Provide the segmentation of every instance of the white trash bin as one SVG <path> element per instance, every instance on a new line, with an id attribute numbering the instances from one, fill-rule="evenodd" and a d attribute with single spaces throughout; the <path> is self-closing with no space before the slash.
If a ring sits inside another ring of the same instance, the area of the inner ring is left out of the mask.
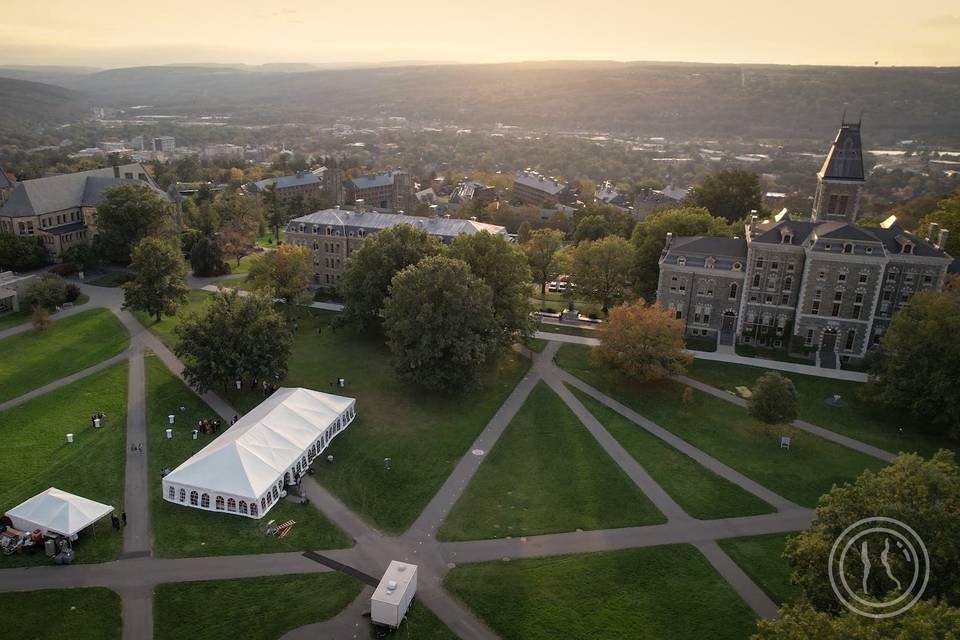
<path id="1" fill-rule="evenodd" d="M 73 443 L 74 441 L 74 434 L 72 433 L 67 433 L 66 435 L 66 439 L 67 443 Z"/>
<path id="2" fill-rule="evenodd" d="M 175 415 L 173 414 L 169 414 L 168 417 L 168 423 L 171 425 L 173 425 L 175 421 Z"/>
<path id="3" fill-rule="evenodd" d="M 165 430 L 165 435 L 166 439 L 172 439 L 173 435 L 173 430 L 169 428 Z"/>

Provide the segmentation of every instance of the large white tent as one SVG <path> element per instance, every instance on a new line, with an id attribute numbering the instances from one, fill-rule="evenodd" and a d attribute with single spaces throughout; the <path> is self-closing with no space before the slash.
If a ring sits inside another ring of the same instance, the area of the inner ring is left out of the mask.
<path id="1" fill-rule="evenodd" d="M 279 500 L 285 485 L 295 483 L 297 477 L 305 473 L 308 466 L 355 417 L 355 399 L 299 388 L 280 388 L 216 439 L 183 463 L 162 479 L 163 495 L 167 501 L 206 510 L 227 512 L 259 519 Z"/>
<path id="2" fill-rule="evenodd" d="M 25 531 L 41 530 L 44 534 L 53 533 L 71 537 L 113 511 L 114 507 L 99 503 L 52 487 L 6 512 L 16 528 Z"/>

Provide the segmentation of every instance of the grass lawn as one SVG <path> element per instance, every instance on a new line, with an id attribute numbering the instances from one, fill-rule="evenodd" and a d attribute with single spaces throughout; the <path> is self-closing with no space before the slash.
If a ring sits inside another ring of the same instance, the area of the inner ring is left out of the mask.
<path id="1" fill-rule="evenodd" d="M 102 309 L 93 309 L 53 322 L 47 330 L 42 332 L 31 330 L 3 339 L 0 343 L 0 401 L 9 400 L 65 376 L 86 368 L 123 351 L 129 344 L 128 332 L 119 320 L 109 311 Z"/>
<path id="2" fill-rule="evenodd" d="M 179 322 L 181 318 L 192 312 L 200 313 L 210 302 L 214 294 L 199 290 L 191 290 L 188 294 L 187 303 L 180 307 L 176 316 L 163 316 L 159 322 L 155 321 L 154 317 L 148 315 L 141 311 L 133 311 L 134 316 L 148 329 L 158 337 L 171 351 L 175 346 L 178 340 L 174 332 L 174 328 Z"/>
<path id="3" fill-rule="evenodd" d="M 90 280 L 84 281 L 88 284 L 94 286 L 114 288 L 118 287 L 134 278 L 134 274 L 127 271 L 112 271 Z"/>
<path id="4" fill-rule="evenodd" d="M 121 640 L 121 599 L 115 592 L 104 588 L 74 588 L 12 593 L 0 593 L 0 617 L 4 622 L 4 633 L 6 637 L 28 640 Z"/>
<path id="5" fill-rule="evenodd" d="M 394 532 L 404 530 L 423 509 L 528 368 L 529 360 L 510 351 L 482 374 L 478 387 L 461 394 L 443 396 L 397 380 L 390 363 L 390 355 L 381 337 L 360 334 L 340 328 L 335 333 L 327 326 L 337 313 L 303 309 L 296 310 L 300 330 L 296 333 L 287 376 L 282 384 L 338 393 L 357 398 L 357 417 L 348 429 L 334 440 L 327 451 L 335 457 L 335 463 L 316 462 L 316 478 L 347 503 L 349 507 L 380 528 Z M 225 394 L 227 401 L 244 412 L 262 401 L 261 392 L 247 390 Z M 346 379 L 346 389 L 336 391 L 329 383 L 339 377 Z M 392 457 L 392 469 L 387 472 L 382 461 Z M 316 332 L 322 326 L 322 336 Z"/>
<path id="6" fill-rule="evenodd" d="M 31 310 L 28 305 L 23 304 L 18 312 L 10 312 L 0 315 L 0 330 L 8 329 L 27 322 L 31 319 Z"/>
<path id="7" fill-rule="evenodd" d="M 252 288 L 246 283 L 246 276 L 242 275 L 234 278 L 229 278 L 222 280 L 215 281 L 213 284 L 220 287 L 232 289 L 248 289 Z"/>
<path id="8" fill-rule="evenodd" d="M 240 258 L 239 264 L 235 259 L 226 260 L 231 269 L 231 273 L 239 275 L 242 274 L 246 274 L 249 270 L 250 266 L 255 258 L 256 258 L 265 254 L 261 251 L 256 252 Z"/>
<path id="9" fill-rule="evenodd" d="M 540 323 L 536 328 L 536 330 L 549 333 L 587 337 L 597 337 L 596 330 L 584 328 L 576 326 L 570 326 L 544 323 Z"/>
<path id="10" fill-rule="evenodd" d="M 691 404 L 685 411 L 681 411 L 683 384 L 669 380 L 647 385 L 639 385 L 611 371 L 597 368 L 589 361 L 589 346 L 566 344 L 558 350 L 557 360 L 560 366 L 695 446 L 782 496 L 806 507 L 815 507 L 819 497 L 835 485 L 852 481 L 866 469 L 877 470 L 885 465 L 881 461 L 791 427 L 772 429 L 752 419 L 743 408 L 694 390 Z M 788 451 L 779 448 L 780 435 L 790 435 L 793 444 Z"/>
<path id="11" fill-rule="evenodd" d="M 580 391 L 570 387 L 571 391 L 614 437 L 687 513 L 698 519 L 708 519 L 773 513 L 776 509 L 762 500 L 712 472 L 626 418 Z"/>
<path id="12" fill-rule="evenodd" d="M 940 448 L 958 449 L 956 443 L 920 431 L 915 422 L 859 397 L 863 383 L 835 380 L 785 372 L 780 372 L 793 381 L 800 398 L 800 417 L 804 420 L 892 452 L 913 451 L 929 456 Z M 736 386 L 753 386 L 757 379 L 767 371 L 761 367 L 700 360 L 696 360 L 688 371 L 689 376 L 720 388 L 733 391 Z M 835 394 L 840 394 L 847 406 L 837 407 L 823 402 Z M 900 437 L 898 430 L 902 426 L 906 435 Z"/>
<path id="13" fill-rule="evenodd" d="M 666 519 L 606 453 L 568 407 L 544 382 L 539 382 L 523 406 L 487 457 L 438 532 L 437 538 L 443 540 L 465 540 L 563 532 L 579 529 L 603 529 L 664 523 Z"/>
<path id="14" fill-rule="evenodd" d="M 371 627 L 370 639 L 380 640 L 459 640 L 457 636 L 429 609 L 418 600 L 415 600 L 408 612 L 407 616 L 399 628 L 393 631 L 388 631 L 382 627 Z"/>
<path id="15" fill-rule="evenodd" d="M 170 503 L 161 496 L 160 470 L 165 467 L 172 469 L 211 441 L 213 436 L 201 434 L 196 441 L 189 436 L 193 427 L 202 418 L 212 418 L 217 414 L 169 371 L 158 357 L 148 353 L 145 360 L 147 384 L 147 416 L 150 492 L 154 553 L 161 557 L 183 557 L 240 554 L 336 548 L 350 546 L 350 541 L 314 507 L 282 501 L 272 508 L 265 520 L 256 520 L 228 514 L 203 511 Z M 264 535 L 261 529 L 270 518 L 280 523 L 293 518 L 298 524 L 284 540 Z M 173 440 L 166 440 L 164 430 L 168 427 L 167 416 L 172 413 L 176 415 Z"/>
<path id="16" fill-rule="evenodd" d="M 160 584 L 154 589 L 154 637 L 158 640 L 237 640 L 275 640 L 294 628 L 330 619 L 355 599 L 363 586 L 357 581 L 341 573 L 300 574 L 226 580 Z"/>
<path id="17" fill-rule="evenodd" d="M 609 552 L 481 563 L 458 566 L 447 575 L 443 584 L 463 600 L 505 640 L 592 640 L 620 638 L 668 638 L 672 640 L 744 640 L 754 631 L 754 614 L 695 548 L 687 545 L 671 545 Z"/>
<path id="18" fill-rule="evenodd" d="M 801 590 L 789 582 L 790 570 L 786 561 L 782 556 L 787 540 L 795 534 L 769 534 L 765 535 L 720 540 L 717 544 L 778 604 L 792 602 L 800 596 Z"/>
<path id="19" fill-rule="evenodd" d="M 127 362 L 122 362 L 0 413 L 0 468 L 7 471 L 6 481 L 0 491 L 0 511 L 11 508 L 51 486 L 122 509 L 124 473 L 127 384 Z M 77 562 L 101 562 L 114 559 L 122 546 L 122 537 L 111 529 L 108 521 L 100 521 L 95 533 L 84 531 L 75 547 Z M 0 568 L 28 565 L 50 564 L 50 560 L 41 554 L 0 557 Z M 89 417 L 99 410 L 106 414 L 106 425 L 100 429 L 93 429 Z M 75 435 L 75 443 L 67 444 L 64 435 L 70 431 Z"/>
<path id="20" fill-rule="evenodd" d="M 717 343 L 716 338 L 705 337 L 703 336 L 698 337 L 686 336 L 684 339 L 686 349 L 707 352 L 715 352 L 717 348 Z"/>
<path id="21" fill-rule="evenodd" d="M 537 353 L 542 353 L 549 341 L 537 338 L 527 338 L 519 343 L 524 346 Z"/>
<path id="22" fill-rule="evenodd" d="M 264 248 L 269 248 L 276 247 L 275 238 L 272 229 L 268 229 L 264 234 L 257 239 L 257 245 Z M 279 229 L 279 239 L 282 244 L 285 240 L 285 229 Z"/>

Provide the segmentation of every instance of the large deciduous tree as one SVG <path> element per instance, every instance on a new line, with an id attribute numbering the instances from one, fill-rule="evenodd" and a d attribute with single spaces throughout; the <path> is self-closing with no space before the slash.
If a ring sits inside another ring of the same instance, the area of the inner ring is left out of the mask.
<path id="1" fill-rule="evenodd" d="M 272 229 L 276 243 L 279 243 L 279 230 L 284 227 L 288 219 L 285 207 L 280 203 L 279 198 L 274 185 L 269 185 L 264 191 L 262 199 L 266 224 Z"/>
<path id="2" fill-rule="evenodd" d="M 147 237 L 138 242 L 134 247 L 131 254 L 131 266 L 135 274 L 133 279 L 123 284 L 124 294 L 124 307 L 143 311 L 153 316 L 160 322 L 161 315 L 175 315 L 178 306 L 186 300 L 188 292 L 184 279 L 188 269 L 177 243 L 171 239 L 156 237 Z"/>
<path id="3" fill-rule="evenodd" d="M 637 295 L 650 299 L 655 299 L 659 276 L 659 259 L 664 248 L 667 234 L 672 232 L 674 237 L 704 235 L 732 236 L 732 229 L 722 219 L 712 216 L 706 209 L 692 208 L 685 208 L 655 212 L 634 228 L 632 242 L 637 251 L 635 264 L 633 289 Z"/>
<path id="4" fill-rule="evenodd" d="M 960 256 L 960 189 L 939 201 L 934 211 L 924 216 L 917 228 L 917 234 L 922 237 L 926 236 L 930 223 L 937 223 L 941 228 L 954 231 L 948 237 L 945 250 L 954 257 Z M 936 236 L 933 240 L 937 240 Z"/>
<path id="5" fill-rule="evenodd" d="M 792 570 L 791 581 L 800 587 L 807 600 L 817 609 L 823 611 L 837 611 L 842 607 L 831 588 L 828 571 L 830 553 L 835 540 L 851 525 L 864 518 L 877 517 L 895 518 L 913 528 L 926 545 L 930 562 L 930 580 L 923 594 L 924 598 L 940 598 L 954 606 L 960 605 L 960 583 L 956 579 L 956 569 L 960 564 L 960 470 L 952 451 L 942 450 L 927 461 L 915 454 L 902 454 L 890 465 L 877 472 L 866 471 L 852 484 L 837 486 L 820 498 L 813 523 L 808 529 L 789 541 L 784 555 Z M 850 573 L 848 580 L 852 585 L 861 585 L 862 571 L 856 566 L 844 566 Z M 869 585 L 874 597 L 881 593 L 882 584 Z M 905 561 L 899 554 L 890 554 L 894 563 Z M 882 570 L 875 579 L 883 581 Z"/>
<path id="6" fill-rule="evenodd" d="M 59 306 L 65 302 L 67 298 L 67 285 L 64 279 L 59 275 L 52 273 L 45 273 L 38 279 L 32 282 L 28 287 L 25 293 L 25 298 L 31 305 L 44 307 L 49 310 Z"/>
<path id="7" fill-rule="evenodd" d="M 494 235 L 484 231 L 473 235 L 461 234 L 451 243 L 447 252 L 448 257 L 461 260 L 469 266 L 472 273 L 491 288 L 495 320 L 499 328 L 501 342 L 505 346 L 510 346 L 517 331 L 526 336 L 530 329 L 528 294 L 530 275 L 527 259 L 522 250 L 501 235 Z"/>
<path id="8" fill-rule="evenodd" d="M 219 224 L 219 237 L 226 255 L 234 258 L 239 266 L 240 258 L 251 253 L 255 247 L 258 229 L 262 220 L 261 214 L 250 198 L 234 193 L 219 195 L 213 205 Z"/>
<path id="9" fill-rule="evenodd" d="M 758 620 L 758 632 L 752 636 L 751 640 L 935 640 L 960 637 L 960 609 L 941 603 L 919 602 L 903 614 L 889 618 L 876 620 L 847 611 L 837 616 L 815 610 L 808 603 L 802 602 L 793 605 L 782 607 L 777 620 Z"/>
<path id="10" fill-rule="evenodd" d="M 392 280 L 396 274 L 406 267 L 417 263 L 424 258 L 439 253 L 441 245 L 422 229 L 406 224 L 401 224 L 380 231 L 364 239 L 361 245 L 348 259 L 339 287 L 345 303 L 342 321 L 353 324 L 362 329 L 369 328 L 377 323 Z"/>
<path id="11" fill-rule="evenodd" d="M 635 303 L 619 306 L 611 310 L 608 320 L 596 331 L 601 344 L 592 351 L 595 360 L 603 366 L 609 367 L 641 382 L 648 382 L 683 373 L 692 360 L 691 356 L 685 352 L 682 321 L 676 319 L 671 312 L 641 299 Z"/>
<path id="12" fill-rule="evenodd" d="M 797 418 L 799 410 L 799 401 L 797 392 L 793 383 L 790 379 L 775 371 L 769 371 L 758 378 L 747 401 L 748 411 L 752 417 L 766 424 L 774 425 L 790 423 Z"/>
<path id="13" fill-rule="evenodd" d="M 540 229 L 530 233 L 530 238 L 523 246 L 534 280 L 540 287 L 542 301 L 545 297 L 547 283 L 559 275 L 558 268 L 559 262 L 558 253 L 563 243 L 563 232 L 553 229 Z"/>
<path id="14" fill-rule="evenodd" d="M 729 222 L 735 222 L 748 216 L 752 210 L 761 210 L 762 202 L 762 191 L 757 173 L 742 169 L 724 169 L 708 176 L 703 183 L 695 187 L 692 194 L 692 203 L 696 206 L 705 208 L 712 214 L 723 218 Z"/>
<path id="15" fill-rule="evenodd" d="M 206 277 L 220 275 L 228 271 L 223 259 L 223 248 L 214 235 L 198 232 L 192 239 L 192 245 L 190 251 L 190 264 L 194 275 L 200 277 Z"/>
<path id="16" fill-rule="evenodd" d="M 309 285 L 310 269 L 308 253 L 305 248 L 297 245 L 282 245 L 274 251 L 270 251 L 254 259 L 250 267 L 247 280 L 252 283 L 254 289 L 260 290 L 275 298 L 281 299 L 286 303 L 288 311 L 296 304 L 303 300 Z"/>
<path id="17" fill-rule="evenodd" d="M 285 376 L 292 343 L 292 336 L 283 318 L 275 309 L 271 299 L 261 295 L 240 296 L 236 291 L 215 294 L 213 301 L 202 314 L 188 316 L 174 329 L 179 339 L 175 353 L 185 361 L 184 376 L 188 383 L 200 392 L 231 389 L 236 380 L 278 380 Z"/>
<path id="18" fill-rule="evenodd" d="M 493 297 L 490 287 L 472 273 L 468 265 L 462 261 L 440 256 L 432 256 L 404 269 L 394 277 L 384 309 L 384 328 L 396 371 L 401 379 L 417 383 L 428 389 L 438 391 L 455 391 L 469 386 L 475 381 L 482 366 L 497 352 L 501 343 L 493 308 Z"/>
<path id="19" fill-rule="evenodd" d="M 172 229 L 173 205 L 154 189 L 145 184 L 122 184 L 107 189 L 97 209 L 97 220 L 98 234 L 101 238 L 103 247 L 110 259 L 125 262 L 129 260 L 132 247 L 147 236 L 165 234 Z"/>
<path id="20" fill-rule="evenodd" d="M 26 271 L 40 268 L 49 260 L 49 256 L 44 247 L 40 238 L 35 236 L 17 236 L 10 233 L 0 233 L 0 270 Z"/>
<path id="21" fill-rule="evenodd" d="M 871 377 L 867 392 L 875 401 L 888 407 L 907 411 L 932 429 L 945 433 L 954 439 L 960 438 L 960 396 L 956 384 L 960 374 L 960 297 L 950 292 L 937 293 L 929 292 L 916 294 L 894 316 L 888 329 L 882 338 L 880 350 L 868 358 Z"/>
<path id="22" fill-rule="evenodd" d="M 603 311 L 607 313 L 612 303 L 617 299 L 623 296 L 631 280 L 632 269 L 636 259 L 634 247 L 626 240 L 618 236 L 610 236 L 597 241 L 585 241 L 578 244 L 571 254 L 571 275 L 578 294 L 600 303 Z"/>

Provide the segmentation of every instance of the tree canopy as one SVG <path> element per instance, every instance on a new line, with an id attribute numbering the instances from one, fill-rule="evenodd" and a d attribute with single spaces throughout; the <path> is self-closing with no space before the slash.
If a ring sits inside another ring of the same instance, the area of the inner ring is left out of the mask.
<path id="1" fill-rule="evenodd" d="M 936 223 L 943 229 L 954 230 L 948 237 L 945 250 L 954 257 L 960 256 L 960 189 L 951 195 L 939 201 L 934 211 L 923 217 L 918 226 L 916 231 L 919 236 L 926 237 L 930 223 Z"/>
<path id="2" fill-rule="evenodd" d="M 831 548 L 838 536 L 852 524 L 869 517 L 885 517 L 897 519 L 913 528 L 926 545 L 930 561 L 930 579 L 923 598 L 941 598 L 953 606 L 960 604 L 960 586 L 955 577 L 956 567 L 960 566 L 960 471 L 952 451 L 942 450 L 927 461 L 915 454 L 902 454 L 890 465 L 877 472 L 866 471 L 852 484 L 837 486 L 820 498 L 813 523 L 808 529 L 789 541 L 784 555 L 792 570 L 791 581 L 800 587 L 808 601 L 818 610 L 831 612 L 839 610 L 841 606 L 831 588 L 827 570 Z M 850 579 L 851 584 L 861 584 L 860 575 Z M 893 562 L 903 561 L 896 553 Z"/>
<path id="3" fill-rule="evenodd" d="M 282 299 L 290 307 L 303 300 L 306 294 L 311 274 L 308 253 L 304 247 L 286 244 L 253 259 L 247 278 L 254 288 L 276 298 Z"/>
<path id="4" fill-rule="evenodd" d="M 482 366 L 497 352 L 501 343 L 493 308 L 493 295 L 489 286 L 471 272 L 469 266 L 463 261 L 441 256 L 432 256 L 404 269 L 394 277 L 384 309 L 384 327 L 396 370 L 401 379 L 416 383 L 434 391 L 457 391 L 474 383 Z"/>
<path id="5" fill-rule="evenodd" d="M 28 271 L 39 268 L 47 262 L 49 258 L 40 238 L 35 236 L 17 236 L 10 233 L 0 233 L 0 270 Z"/>
<path id="6" fill-rule="evenodd" d="M 670 312 L 655 304 L 648 304 L 642 299 L 632 304 L 622 305 L 612 309 L 606 322 L 596 331 L 601 344 L 591 352 L 599 364 L 616 370 L 641 382 L 648 382 L 683 373 L 693 358 L 685 352 L 682 323 Z"/>
<path id="7" fill-rule="evenodd" d="M 173 208 L 156 190 L 145 184 L 122 184 L 107 189 L 97 209 L 97 231 L 109 259 L 125 262 L 129 260 L 132 247 L 145 237 L 165 233 L 171 229 Z"/>
<path id="8" fill-rule="evenodd" d="M 292 343 L 292 336 L 282 316 L 275 310 L 272 300 L 262 295 L 241 296 L 235 291 L 215 294 L 211 304 L 200 314 L 192 314 L 183 319 L 175 329 L 179 340 L 174 352 L 186 362 L 183 374 L 188 383 L 200 392 L 218 389 L 226 390 L 232 388 L 235 380 L 279 380 L 285 376 Z"/>
<path id="9" fill-rule="evenodd" d="M 867 392 L 877 402 L 885 406 L 907 411 L 932 429 L 944 432 L 954 439 L 960 438 L 960 395 L 957 391 L 956 382 L 960 377 L 960 299 L 956 294 L 926 292 L 916 294 L 896 313 L 881 340 L 881 349 L 868 357 L 868 366 L 871 374 Z"/>
<path id="10" fill-rule="evenodd" d="M 815 610 L 806 602 L 780 608 L 778 620 L 758 620 L 758 631 L 750 640 L 937 640 L 960 637 L 960 610 L 942 603 L 919 602 L 903 614 L 885 619 L 875 620 L 847 611 L 835 616 Z"/>
<path id="11" fill-rule="evenodd" d="M 472 273 L 490 287 L 492 294 L 493 310 L 503 346 L 510 346 L 516 332 L 527 333 L 530 327 L 528 295 L 530 272 L 526 257 L 521 249 L 501 235 L 494 235 L 485 231 L 470 235 L 462 234 L 454 239 L 446 253 L 449 257 L 461 260 L 469 266 Z"/>
<path id="12" fill-rule="evenodd" d="M 541 296 L 545 295 L 546 283 L 557 277 L 559 264 L 558 253 L 563 243 L 563 232 L 552 229 L 540 229 L 530 233 L 530 238 L 523 246 L 534 280 L 541 288 Z"/>
<path id="13" fill-rule="evenodd" d="M 396 274 L 406 267 L 418 263 L 423 258 L 437 254 L 440 250 L 439 243 L 424 230 L 407 224 L 401 224 L 380 231 L 366 238 L 347 260 L 339 288 L 345 302 L 342 321 L 352 323 L 361 328 L 369 328 L 378 321 L 392 280 Z"/>
<path id="14" fill-rule="evenodd" d="M 650 299 L 655 299 L 659 275 L 659 260 L 665 244 L 667 233 L 673 233 L 674 237 L 704 235 L 733 236 L 732 228 L 721 219 L 713 216 L 705 208 L 682 208 L 654 212 L 634 228 L 632 242 L 636 250 L 633 290 L 637 295 Z"/>
<path id="15" fill-rule="evenodd" d="M 124 294 L 124 308 L 131 308 L 143 311 L 153 316 L 159 321 L 162 314 L 175 315 L 178 306 L 186 300 L 188 292 L 184 279 L 188 269 L 175 240 L 157 237 L 146 237 L 138 242 L 134 247 L 131 254 L 131 266 L 135 274 L 133 279 L 123 284 Z"/>
<path id="16" fill-rule="evenodd" d="M 799 401 L 797 392 L 793 383 L 790 379 L 775 371 L 769 371 L 758 378 L 747 401 L 748 411 L 752 417 L 767 424 L 774 425 L 790 423 L 797 418 L 799 410 Z"/>
<path id="17" fill-rule="evenodd" d="M 719 171 L 710 175 L 699 185 L 694 188 L 692 195 L 692 204 L 707 209 L 712 215 L 720 217 L 731 223 L 745 218 L 754 210 L 760 211 L 762 207 L 762 192 L 758 175 L 754 172 L 733 168 Z"/>
<path id="18" fill-rule="evenodd" d="M 632 268 L 636 260 L 634 247 L 626 240 L 618 236 L 610 236 L 597 241 L 584 241 L 577 245 L 571 252 L 571 273 L 577 293 L 600 303 L 604 312 L 608 312 L 611 305 L 615 300 L 622 297 L 631 281 Z"/>

